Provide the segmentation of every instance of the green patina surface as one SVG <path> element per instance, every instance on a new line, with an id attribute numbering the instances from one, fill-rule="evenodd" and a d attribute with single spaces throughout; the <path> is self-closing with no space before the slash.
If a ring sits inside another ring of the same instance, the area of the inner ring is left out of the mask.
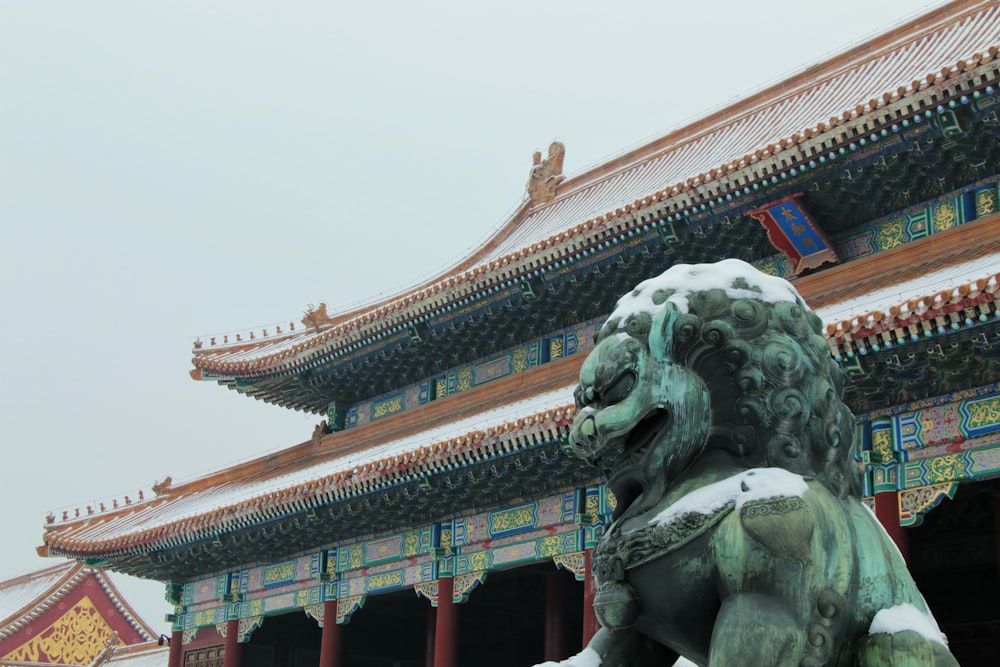
<path id="1" fill-rule="evenodd" d="M 660 665 L 682 655 L 700 665 L 957 666 L 895 546 L 861 500 L 860 471 L 853 461 L 854 417 L 843 401 L 844 377 L 820 334 L 820 320 L 806 308 L 792 287 L 744 265 L 729 263 L 675 268 L 624 296 L 600 333 L 597 344 L 583 366 L 576 398 L 580 409 L 569 438 L 573 453 L 601 469 L 618 501 L 611 524 L 594 551 L 593 566 L 598 586 L 594 607 L 603 626 L 588 648 L 600 654 L 602 667 Z"/>

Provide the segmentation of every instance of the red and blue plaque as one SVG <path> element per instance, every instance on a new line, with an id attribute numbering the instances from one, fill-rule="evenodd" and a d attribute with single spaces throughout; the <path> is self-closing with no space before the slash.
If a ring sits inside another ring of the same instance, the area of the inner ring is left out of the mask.
<path id="1" fill-rule="evenodd" d="M 803 270 L 817 268 L 825 263 L 837 263 L 839 259 L 825 235 L 798 200 L 802 193 L 797 193 L 747 213 L 764 227 L 773 246 L 787 256 L 792 264 L 794 273 L 799 275 Z"/>

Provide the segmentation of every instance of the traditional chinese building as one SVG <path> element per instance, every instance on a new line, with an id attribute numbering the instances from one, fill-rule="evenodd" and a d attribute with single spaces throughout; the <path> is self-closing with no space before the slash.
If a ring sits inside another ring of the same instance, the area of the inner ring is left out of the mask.
<path id="1" fill-rule="evenodd" d="M 66 665 L 87 666 L 109 651 L 119 647 L 155 642 L 157 637 L 120 594 L 108 576 L 102 570 L 70 561 L 0 582 L 0 665 Z"/>
<path id="2" fill-rule="evenodd" d="M 258 665 L 525 665 L 574 653 L 593 631 L 588 555 L 615 503 L 593 471 L 562 451 L 575 410 L 571 389 L 597 329 L 621 293 L 672 265 L 737 257 L 791 281 L 825 322 L 830 352 L 850 376 L 846 397 L 857 418 L 857 456 L 875 512 L 898 543 L 962 665 L 995 665 L 1000 657 L 998 529 L 1000 478 L 1000 326 L 995 305 L 1000 273 L 1000 59 L 1000 6 L 992 0 L 960 0 L 941 7 L 590 170 L 565 176 L 561 143 L 535 155 L 523 205 L 494 236 L 451 269 L 407 292 L 349 311 L 310 310 L 302 320 L 195 342 L 193 375 L 279 407 L 307 411 L 323 419 L 310 439 L 271 455 L 193 480 L 161 483 L 110 508 L 69 511 L 49 518 L 42 551 L 165 582 L 174 605 L 170 667 Z"/>

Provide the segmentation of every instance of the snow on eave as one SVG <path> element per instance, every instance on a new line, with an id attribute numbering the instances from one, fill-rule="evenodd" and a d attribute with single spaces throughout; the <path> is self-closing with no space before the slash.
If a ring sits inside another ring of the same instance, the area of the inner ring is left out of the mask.
<path id="1" fill-rule="evenodd" d="M 20 606 L 8 609 L 6 618 L 0 620 L 0 640 L 5 639 L 24 628 L 59 601 L 82 580 L 90 574 L 90 569 L 78 563 L 70 561 L 22 575 L 6 582 L 0 582 L 0 603 L 5 595 L 15 593 L 12 589 L 18 589 L 15 603 Z"/>
<path id="2" fill-rule="evenodd" d="M 161 646 L 156 638 L 148 642 L 122 646 L 112 645 L 92 662 L 88 667 L 114 666 L 129 667 L 165 667 L 168 663 L 170 647 L 165 641 Z"/>
<path id="3" fill-rule="evenodd" d="M 135 550 L 140 545 L 173 546 L 207 534 L 217 534 L 290 512 L 300 511 L 431 473 L 440 465 L 458 464 L 527 447 L 547 433 L 554 434 L 564 430 L 575 413 L 571 398 L 575 384 L 365 449 L 273 478 L 246 482 L 230 481 L 197 491 L 180 492 L 165 503 L 92 520 L 50 528 L 44 541 L 54 551 L 70 554 L 123 553 Z M 482 431 L 484 424 L 498 424 Z"/>
<path id="4" fill-rule="evenodd" d="M 959 308 L 977 301 L 993 301 L 1000 284 L 1000 254 L 993 254 L 961 263 L 883 288 L 875 290 L 865 295 L 817 308 L 815 312 L 824 321 L 826 338 L 835 342 L 843 342 L 845 338 L 856 334 L 869 335 L 872 330 L 883 330 L 908 326 L 920 321 L 940 316 L 941 310 L 950 304 L 959 304 Z"/>

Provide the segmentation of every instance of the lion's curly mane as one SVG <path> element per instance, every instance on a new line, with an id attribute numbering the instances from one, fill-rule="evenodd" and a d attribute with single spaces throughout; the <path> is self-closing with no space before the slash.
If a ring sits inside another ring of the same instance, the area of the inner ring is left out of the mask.
<path id="1" fill-rule="evenodd" d="M 760 274 L 743 262 L 728 259 L 730 272 L 718 273 L 720 265 L 677 265 L 658 279 L 645 282 L 624 298 L 598 334 L 598 341 L 623 332 L 650 347 L 650 352 L 692 370 L 703 380 L 711 396 L 711 424 L 706 450 L 724 450 L 748 467 L 779 467 L 821 481 L 835 496 L 860 495 L 860 472 L 851 459 L 855 418 L 842 399 L 845 375 L 833 359 L 821 333 L 821 322 L 787 281 Z M 781 299 L 769 298 L 768 289 L 777 286 L 783 291 Z M 623 303 L 641 301 L 643 307 L 623 307 Z M 717 272 L 705 280 L 709 268 Z M 657 326 L 670 330 L 657 332 Z"/>

